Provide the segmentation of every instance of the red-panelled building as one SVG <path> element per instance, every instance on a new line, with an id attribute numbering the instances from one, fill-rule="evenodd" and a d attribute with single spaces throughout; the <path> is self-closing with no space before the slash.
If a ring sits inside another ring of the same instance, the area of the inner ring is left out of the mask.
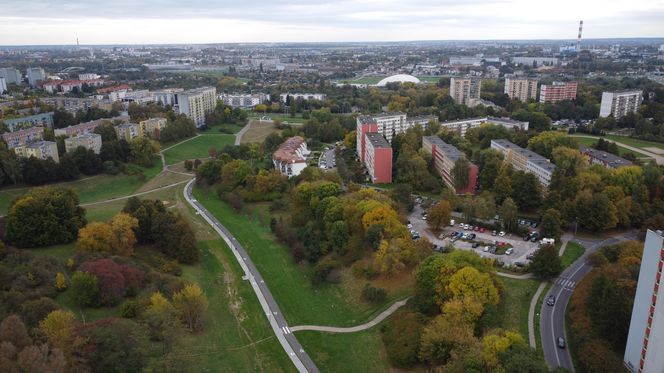
<path id="1" fill-rule="evenodd" d="M 370 133 L 378 133 L 378 125 L 376 121 L 370 118 L 366 117 L 359 117 L 357 122 L 356 131 L 356 148 L 358 156 L 363 164 L 365 162 L 364 155 L 366 145 L 365 142 L 366 141 L 365 134 Z"/>
<path id="2" fill-rule="evenodd" d="M 381 134 L 368 132 L 364 136 L 364 153 L 363 160 L 371 178 L 371 182 L 375 184 L 392 183 L 392 159 L 393 155 L 391 146 Z"/>
<path id="3" fill-rule="evenodd" d="M 553 103 L 564 100 L 575 100 L 577 93 L 577 82 L 554 82 L 550 85 L 541 85 L 540 89 L 540 93 L 539 102 L 544 103 L 549 102 Z"/>
<path id="4" fill-rule="evenodd" d="M 427 152 L 431 153 L 434 161 L 434 166 L 445 183 L 451 188 L 455 189 L 458 194 L 474 193 L 476 189 L 478 171 L 478 167 L 468 160 L 468 183 L 465 187 L 457 188 L 452 170 L 459 159 L 466 158 L 466 155 L 453 146 L 444 142 L 438 136 L 423 136 L 423 147 Z"/>

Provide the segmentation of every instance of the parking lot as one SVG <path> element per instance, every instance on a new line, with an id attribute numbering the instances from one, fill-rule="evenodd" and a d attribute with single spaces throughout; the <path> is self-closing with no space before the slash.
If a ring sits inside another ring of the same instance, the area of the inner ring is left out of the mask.
<path id="1" fill-rule="evenodd" d="M 335 147 L 331 146 L 332 147 L 327 147 L 321 154 L 319 161 L 319 167 L 322 169 L 332 169 L 336 167 L 335 151 Z"/>
<path id="2" fill-rule="evenodd" d="M 409 220 L 412 225 L 414 230 L 418 232 L 420 236 L 425 237 L 435 245 L 445 247 L 451 244 L 458 249 L 470 250 L 474 251 L 481 256 L 498 260 L 503 262 L 508 265 L 513 265 L 518 262 L 521 263 L 526 263 L 528 255 L 534 253 L 539 247 L 539 242 L 524 241 L 522 237 L 508 233 L 504 236 L 492 236 L 492 229 L 486 229 L 484 233 L 477 231 L 473 231 L 465 230 L 459 226 L 460 220 L 453 217 L 455 223 L 455 227 L 446 226 L 441 233 L 447 236 L 453 232 L 457 232 L 472 233 L 476 235 L 474 241 L 480 243 L 477 248 L 472 248 L 472 243 L 461 239 L 453 242 L 447 237 L 442 239 L 429 230 L 427 223 L 423 215 L 424 209 L 417 203 L 414 210 L 410 215 Z M 505 243 L 513 247 L 513 251 L 510 255 L 500 254 L 491 254 L 490 252 L 484 251 L 486 246 L 494 245 L 496 241 Z"/>

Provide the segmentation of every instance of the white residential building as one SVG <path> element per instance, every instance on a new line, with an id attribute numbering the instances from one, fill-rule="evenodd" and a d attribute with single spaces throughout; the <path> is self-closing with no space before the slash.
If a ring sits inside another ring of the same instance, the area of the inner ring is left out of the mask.
<path id="1" fill-rule="evenodd" d="M 6 79 L 4 77 L 0 76 L 0 94 L 5 93 L 3 92 L 7 91 L 7 86 Z"/>
<path id="2" fill-rule="evenodd" d="M 124 139 L 125 141 L 129 142 L 135 138 L 141 137 L 141 130 L 139 125 L 134 123 L 124 123 L 126 124 L 121 124 L 114 127 L 118 140 Z"/>
<path id="3" fill-rule="evenodd" d="M 273 154 L 273 164 L 276 170 L 289 177 L 298 176 L 307 165 L 306 160 L 310 152 L 304 139 L 299 136 L 295 136 L 288 139 L 283 143 L 279 147 Z"/>
<path id="4" fill-rule="evenodd" d="M 514 170 L 527 172 L 535 175 L 543 187 L 548 188 L 552 176 L 555 169 L 555 165 L 545 158 L 530 150 L 522 148 L 504 139 L 491 140 L 491 148 L 498 150 L 503 153 L 505 161 L 513 166 Z"/>
<path id="5" fill-rule="evenodd" d="M 102 144 L 102 140 L 101 135 L 94 133 L 87 133 L 74 137 L 66 138 L 64 141 L 66 152 L 72 152 L 81 146 L 87 149 L 93 150 L 94 154 L 100 154 Z"/>
<path id="6" fill-rule="evenodd" d="M 608 92 L 603 92 L 602 97 L 599 116 L 604 117 L 612 116 L 617 119 L 621 118 L 629 113 L 634 113 L 638 111 L 643 100 L 642 90 L 634 90 L 632 91 Z"/>
<path id="7" fill-rule="evenodd" d="M 386 113 L 368 116 L 359 116 L 357 119 L 357 124 L 359 129 L 364 123 L 371 123 L 377 125 L 377 130 L 372 132 L 376 132 L 384 136 L 386 140 L 390 143 L 392 142 L 393 136 L 404 132 L 414 124 L 407 121 L 406 114 L 401 112 L 395 112 L 393 113 Z M 358 131 L 357 137 L 360 138 L 365 135 L 359 131 Z"/>
<path id="8" fill-rule="evenodd" d="M 284 93 L 280 94 L 280 101 L 285 103 L 286 102 L 287 102 L 288 97 L 290 97 L 294 100 L 299 100 L 297 99 L 306 100 L 317 100 L 321 101 L 325 100 L 326 96 L 325 94 L 319 93 Z"/>
<path id="9" fill-rule="evenodd" d="M 51 158 L 57 163 L 59 163 L 59 159 L 57 147 L 57 143 L 50 141 L 37 141 L 18 147 L 14 148 L 15 153 L 20 157 L 28 158 L 32 156 L 39 159 L 45 160 Z"/>
<path id="10" fill-rule="evenodd" d="M 154 101 L 160 103 L 164 106 L 173 106 L 177 104 L 176 94 L 185 90 L 181 88 L 171 88 L 169 89 L 164 89 L 157 91 L 152 92 L 154 97 Z"/>
<path id="11" fill-rule="evenodd" d="M 480 104 L 481 80 L 475 77 L 457 78 L 452 77 L 450 81 L 450 95 L 457 104 L 473 107 Z"/>
<path id="12" fill-rule="evenodd" d="M 92 73 L 85 73 L 83 74 L 79 74 L 78 77 L 79 80 L 93 80 L 100 79 L 101 77 L 100 75 Z"/>
<path id="13" fill-rule="evenodd" d="M 537 93 L 537 87 L 538 83 L 537 79 L 523 78 L 516 78 L 510 77 L 505 79 L 504 93 L 508 95 L 512 99 L 517 99 L 521 101 L 526 101 L 530 99 L 536 99 Z"/>
<path id="14" fill-rule="evenodd" d="M 22 78 L 21 74 L 18 69 L 12 68 L 0 68 L 0 77 L 6 78 L 5 79 L 5 81 L 7 85 L 11 84 L 15 84 L 20 85 L 22 80 Z"/>
<path id="15" fill-rule="evenodd" d="M 663 232 L 648 230 L 646 235 L 632 312 L 624 359 L 625 366 L 634 373 L 659 373 L 664 372 L 664 355 L 662 351 L 664 344 L 664 282 L 662 278 L 662 273 L 664 265 L 664 241 Z"/>
<path id="16" fill-rule="evenodd" d="M 43 68 L 39 67 L 32 67 L 27 69 L 27 74 L 28 82 L 31 87 L 36 87 L 39 81 L 44 81 L 46 78 L 46 74 Z"/>
<path id="17" fill-rule="evenodd" d="M 146 120 L 139 122 L 140 131 L 142 136 L 147 136 L 155 138 L 159 138 L 160 131 L 166 127 L 167 123 L 167 118 L 151 118 Z"/>
<path id="18" fill-rule="evenodd" d="M 205 126 L 205 119 L 206 115 L 213 112 L 215 108 L 217 96 L 215 87 L 204 87 L 176 93 L 176 98 L 178 105 L 179 114 L 184 114 L 194 121 L 195 125 L 199 128 Z"/>
<path id="19" fill-rule="evenodd" d="M 484 117 L 479 117 L 473 118 L 459 120 L 440 122 L 441 127 L 452 131 L 456 131 L 461 137 L 465 137 L 466 132 L 468 129 L 478 127 L 485 123 L 502 126 L 510 129 L 515 128 L 519 130 L 527 131 L 529 127 L 529 122 L 524 122 L 515 120 L 508 118 Z"/>
<path id="20" fill-rule="evenodd" d="M 269 95 L 260 93 L 256 94 L 222 94 L 218 97 L 224 102 L 225 105 L 235 108 L 252 108 L 260 104 L 269 100 Z"/>

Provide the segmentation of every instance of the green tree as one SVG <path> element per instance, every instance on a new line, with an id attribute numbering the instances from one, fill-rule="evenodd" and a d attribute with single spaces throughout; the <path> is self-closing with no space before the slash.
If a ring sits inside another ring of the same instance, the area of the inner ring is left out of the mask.
<path id="1" fill-rule="evenodd" d="M 447 225 L 450 221 L 451 216 L 452 208 L 448 201 L 441 201 L 436 204 L 427 210 L 427 223 L 431 229 L 437 231 L 443 226 Z"/>
<path id="2" fill-rule="evenodd" d="M 518 227 L 517 223 L 518 209 L 516 203 L 510 198 L 506 198 L 503 202 L 499 210 L 502 221 L 506 230 L 510 232 L 514 232 Z"/>
<path id="3" fill-rule="evenodd" d="M 199 330 L 203 326 L 203 322 L 208 305 L 208 300 L 206 296 L 199 286 L 195 284 L 189 284 L 183 289 L 177 292 L 173 296 L 173 304 L 181 318 L 189 329 L 193 331 Z"/>
<path id="4" fill-rule="evenodd" d="M 465 157 L 461 157 L 455 161 L 454 165 L 451 171 L 454 181 L 454 186 L 457 191 L 460 190 L 466 189 L 470 181 L 469 177 L 469 171 L 470 163 Z"/>
<path id="5" fill-rule="evenodd" d="M 74 295 L 74 299 L 79 306 L 88 306 L 97 307 L 100 303 L 100 292 L 97 277 L 90 273 L 77 271 L 72 277 L 71 290 L 70 290 Z"/>
<path id="6" fill-rule="evenodd" d="M 555 131 L 551 131 L 547 132 L 542 132 L 536 136 L 533 137 L 528 140 L 528 148 L 541 155 L 550 159 L 554 148 L 562 146 L 574 149 L 578 149 L 578 145 L 577 140 L 572 137 L 568 137 L 566 133 Z"/>
<path id="7" fill-rule="evenodd" d="M 542 188 L 536 176 L 530 173 L 526 173 L 522 171 L 516 171 L 512 176 L 512 192 L 511 197 L 520 209 L 529 211 L 533 211 L 539 207 L 542 201 Z"/>
<path id="8" fill-rule="evenodd" d="M 542 214 L 541 225 L 541 233 L 543 237 L 552 238 L 559 240 L 563 233 L 562 226 L 563 222 L 561 213 L 557 210 L 553 208 L 549 208 Z"/>
<path id="9" fill-rule="evenodd" d="M 530 267 L 532 273 L 539 278 L 543 280 L 549 279 L 557 276 L 562 270 L 562 263 L 557 251 L 553 245 L 546 245 L 536 251 L 534 255 Z"/>
<path id="10" fill-rule="evenodd" d="M 154 163 L 155 155 L 160 151 L 160 147 L 158 143 L 145 137 L 139 137 L 134 139 L 130 143 L 130 155 L 133 162 L 139 165 L 147 167 L 151 167 Z"/>

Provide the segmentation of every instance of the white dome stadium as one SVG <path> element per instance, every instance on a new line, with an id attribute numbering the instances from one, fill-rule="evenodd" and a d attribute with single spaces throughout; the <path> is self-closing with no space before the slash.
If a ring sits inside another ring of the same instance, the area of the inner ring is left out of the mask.
<path id="1" fill-rule="evenodd" d="M 398 75 L 393 75 L 385 78 L 376 84 L 376 86 L 380 87 L 384 87 L 385 86 L 389 83 L 404 83 L 408 82 L 418 84 L 422 82 L 417 78 L 411 75 L 405 74 L 396 74 Z"/>

